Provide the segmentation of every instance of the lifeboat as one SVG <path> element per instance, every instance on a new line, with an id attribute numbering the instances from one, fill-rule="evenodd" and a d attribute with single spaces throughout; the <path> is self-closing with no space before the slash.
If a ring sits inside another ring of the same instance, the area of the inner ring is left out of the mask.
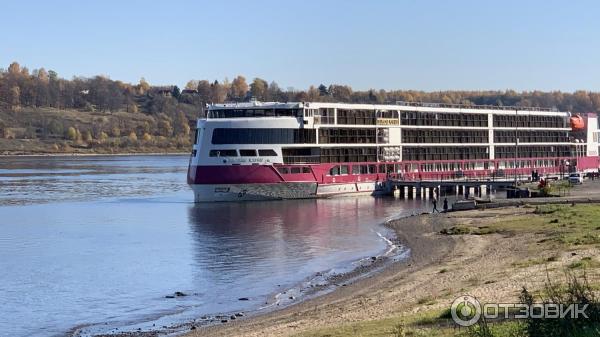
<path id="1" fill-rule="evenodd" d="M 574 116 L 570 117 L 570 123 L 572 130 L 583 130 L 585 127 L 585 123 L 583 117 L 579 115 Z"/>

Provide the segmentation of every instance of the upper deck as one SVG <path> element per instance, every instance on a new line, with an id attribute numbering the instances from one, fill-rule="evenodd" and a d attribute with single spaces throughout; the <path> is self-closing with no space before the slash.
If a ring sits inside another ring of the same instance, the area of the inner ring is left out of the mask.
<path id="1" fill-rule="evenodd" d="M 571 114 L 552 109 L 533 107 L 446 104 L 438 103 L 402 102 L 394 104 L 363 104 L 312 102 L 296 102 L 290 103 L 268 102 L 246 102 L 240 103 L 211 104 L 207 108 L 207 119 L 234 119 L 245 118 L 249 119 L 269 117 L 273 118 L 280 117 L 295 118 L 302 127 L 307 128 L 335 125 L 341 127 L 380 127 L 433 128 L 472 128 L 476 129 L 499 128 L 560 129 L 564 131 L 569 131 L 568 119 Z"/>

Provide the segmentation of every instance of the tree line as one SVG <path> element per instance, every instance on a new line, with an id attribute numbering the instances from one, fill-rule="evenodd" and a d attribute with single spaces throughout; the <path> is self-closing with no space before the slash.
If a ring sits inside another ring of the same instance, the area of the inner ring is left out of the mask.
<path id="1" fill-rule="evenodd" d="M 600 93 L 587 91 L 566 92 L 556 91 L 549 92 L 535 91 L 518 92 L 513 90 L 495 91 L 443 91 L 429 92 L 413 90 L 353 90 L 350 86 L 337 84 L 312 86 L 304 90 L 291 88 L 283 89 L 274 81 L 270 82 L 260 78 L 254 78 L 249 84 L 244 76 L 238 76 L 231 80 L 190 80 L 182 91 L 176 86 L 152 86 L 142 78 L 137 84 L 133 84 L 111 79 L 105 76 L 95 76 L 90 78 L 76 77 L 69 80 L 59 77 L 55 71 L 40 68 L 32 71 L 14 62 L 6 69 L 0 69 L 0 105 L 16 111 L 23 107 L 50 107 L 58 109 L 78 109 L 84 111 L 115 111 L 140 112 L 153 115 L 163 114 L 172 119 L 181 118 L 182 114 L 191 119 L 195 119 L 206 103 L 240 102 L 249 100 L 290 102 L 295 101 L 342 102 L 355 103 L 393 103 L 397 101 L 406 101 L 439 103 L 539 107 L 554 108 L 565 111 L 579 112 L 600 112 Z"/>

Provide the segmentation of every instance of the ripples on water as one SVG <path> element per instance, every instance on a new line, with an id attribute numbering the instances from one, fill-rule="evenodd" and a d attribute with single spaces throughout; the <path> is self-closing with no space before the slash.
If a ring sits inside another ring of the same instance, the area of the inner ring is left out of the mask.
<path id="1" fill-rule="evenodd" d="M 119 197 L 135 197 L 152 195 L 157 193 L 174 192 L 186 187 L 181 177 L 185 178 L 187 160 L 182 156 L 176 166 L 169 157 L 157 156 L 120 156 L 106 157 L 84 156 L 82 157 L 22 157 L 2 158 L 0 165 L 0 180 L 1 186 L 0 205 L 25 204 L 64 201 L 73 201 Z"/>
<path id="2" fill-rule="evenodd" d="M 377 254 L 386 248 L 386 242 L 376 233 L 386 231 L 379 224 L 390 217 L 414 212 L 425 205 L 420 201 L 406 202 L 387 198 L 351 197 L 316 200 L 194 204 L 192 194 L 185 182 L 188 157 L 184 156 L 117 156 L 113 157 L 74 157 L 0 158 L 0 318 L 0 331 L 11 336 L 47 336 L 62 334 L 76 326 L 107 322 L 109 327 L 127 325 L 137 321 L 156 320 L 149 323 L 130 325 L 131 329 L 185 320 L 205 314 L 248 310 L 262 305 L 274 293 L 294 286 L 314 273 L 345 265 L 360 258 Z M 173 299 L 164 298 L 177 290 L 191 295 Z M 249 297 L 250 301 L 239 302 L 238 297 Z M 102 331 L 103 324 L 95 327 L 96 331 Z"/>

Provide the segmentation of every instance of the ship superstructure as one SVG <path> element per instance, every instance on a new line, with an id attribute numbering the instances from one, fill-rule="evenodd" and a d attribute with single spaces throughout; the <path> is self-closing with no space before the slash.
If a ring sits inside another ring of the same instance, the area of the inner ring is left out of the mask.
<path id="1" fill-rule="evenodd" d="M 574 116 L 567 112 L 538 108 L 454 105 L 402 102 L 384 105 L 306 102 L 296 103 L 251 102 L 208 105 L 205 118 L 199 119 L 188 172 L 188 181 L 194 191 L 196 201 L 214 201 L 310 198 L 352 193 L 377 193 L 385 191 L 385 181 L 389 179 L 422 180 L 515 175 L 525 176 L 536 170 L 540 176 L 571 171 L 598 170 L 598 124 L 596 115 Z"/>

